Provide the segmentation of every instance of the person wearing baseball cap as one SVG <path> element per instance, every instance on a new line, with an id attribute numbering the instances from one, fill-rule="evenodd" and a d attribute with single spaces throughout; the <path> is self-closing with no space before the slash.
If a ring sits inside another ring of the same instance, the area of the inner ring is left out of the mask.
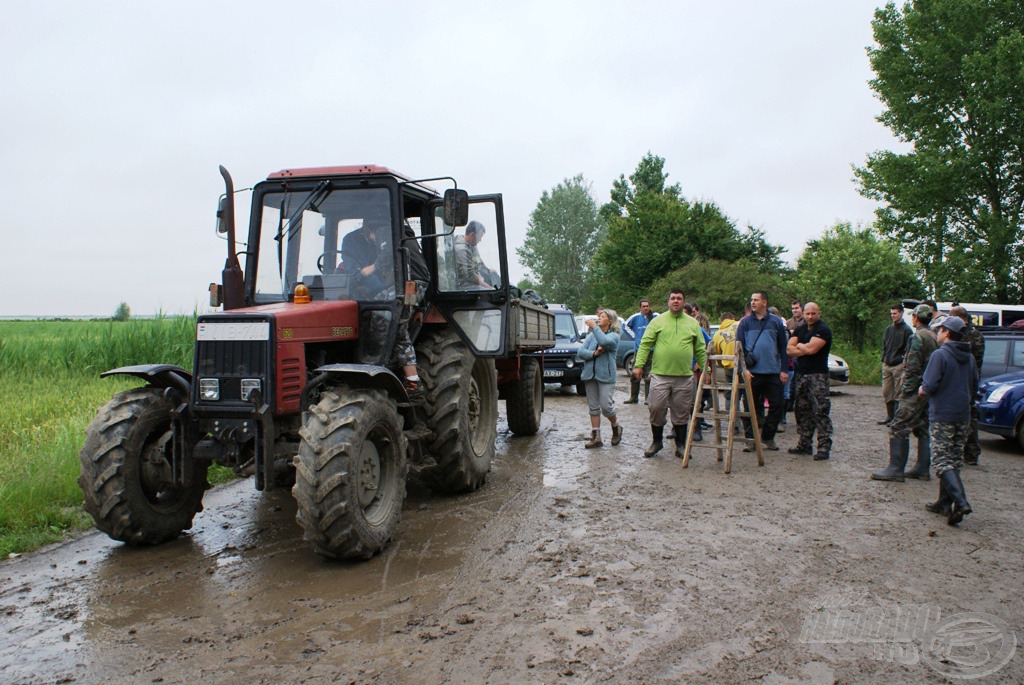
<path id="1" fill-rule="evenodd" d="M 937 337 L 928 327 L 932 317 L 932 309 L 925 304 L 917 306 L 912 313 L 914 332 L 906 353 L 902 391 L 893 420 L 889 424 L 890 439 L 889 443 L 890 459 L 888 466 L 882 472 L 870 474 L 873 480 L 904 482 L 905 478 L 930 479 L 929 469 L 931 461 L 930 440 L 928 426 L 928 401 L 918 394 L 924 371 L 932 354 L 938 347 Z M 917 439 L 917 462 L 911 470 L 904 472 L 909 456 L 909 438 L 912 433 Z"/>
<path id="2" fill-rule="evenodd" d="M 966 323 L 958 317 L 950 316 L 940 324 L 938 332 L 939 349 L 929 358 L 918 393 L 929 405 L 929 428 L 934 458 L 934 468 L 940 482 L 939 500 L 926 506 L 929 511 L 947 515 L 948 525 L 958 525 L 972 510 L 966 496 L 960 473 L 963 463 L 963 454 L 970 422 L 971 399 L 977 391 L 979 380 L 977 366 L 970 349 L 970 345 L 962 339 Z"/>

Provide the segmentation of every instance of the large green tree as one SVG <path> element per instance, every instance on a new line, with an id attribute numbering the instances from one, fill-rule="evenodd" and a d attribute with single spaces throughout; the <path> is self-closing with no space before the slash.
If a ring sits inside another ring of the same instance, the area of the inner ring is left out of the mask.
<path id="1" fill-rule="evenodd" d="M 600 293 L 604 301 L 622 306 L 632 304 L 635 298 L 645 293 L 656 280 L 696 259 L 731 262 L 744 258 L 752 259 L 767 271 L 778 271 L 782 266 L 779 257 L 784 248 L 769 245 L 761 231 L 751 228 L 744 232 L 739 230 L 713 201 L 688 201 L 682 196 L 679 184 L 669 185 L 664 170 L 665 159 L 648 153 L 628 180 L 623 175 L 612 185 L 611 200 L 601 210 L 608 223 L 607 235 L 596 255 L 595 270 L 600 276 Z"/>
<path id="2" fill-rule="evenodd" d="M 869 83 L 886 108 L 879 118 L 910 150 L 905 153 L 882 151 L 870 155 L 864 167 L 854 169 L 863 195 L 885 203 L 877 212 L 877 229 L 901 243 L 913 258 L 926 287 L 941 298 L 1019 302 L 1024 298 L 1024 220 L 1024 4 L 1017 0 L 917 0 L 898 7 L 892 2 L 877 10 L 872 24 L 876 45 L 867 50 L 876 77 Z"/>
<path id="3" fill-rule="evenodd" d="M 549 302 L 566 303 L 575 310 L 593 306 L 590 265 L 594 253 L 604 234 L 604 223 L 599 214 L 598 206 L 591 193 L 591 186 L 581 174 L 557 184 L 551 191 L 544 191 L 536 207 L 531 214 L 523 246 L 517 250 L 520 261 L 529 272 L 529 279 Z"/>
<path id="4" fill-rule="evenodd" d="M 885 324 L 891 304 L 905 297 L 920 297 L 923 289 L 911 264 L 904 259 L 897 244 L 879 236 L 872 227 L 853 228 L 849 223 L 841 222 L 826 230 L 822 237 L 809 241 L 797 264 L 797 294 L 804 302 L 813 301 L 819 304 L 824 319 L 838 334 L 848 338 L 860 351 L 869 336 Z"/>

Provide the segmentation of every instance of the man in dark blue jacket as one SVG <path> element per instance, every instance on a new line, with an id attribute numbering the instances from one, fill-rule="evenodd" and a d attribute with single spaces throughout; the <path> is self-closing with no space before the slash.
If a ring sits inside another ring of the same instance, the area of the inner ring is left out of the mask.
<path id="1" fill-rule="evenodd" d="M 977 391 L 979 379 L 977 368 L 968 343 L 961 340 L 966 323 L 956 316 L 950 316 L 941 323 L 938 332 L 939 349 L 930 356 L 918 394 L 929 399 L 929 417 L 933 468 L 940 481 L 939 501 L 925 506 L 932 512 L 948 514 L 948 525 L 956 525 L 973 510 L 966 498 L 960 473 L 970 420 L 971 399 Z"/>
<path id="2" fill-rule="evenodd" d="M 789 358 L 786 350 L 789 337 L 785 322 L 779 317 L 768 313 L 768 297 L 764 291 L 756 291 L 751 296 L 751 314 L 743 318 L 737 328 L 736 341 L 743 346 L 747 377 L 751 380 L 754 404 L 753 410 L 760 426 L 763 445 L 766 449 L 775 451 L 779 449 L 773 440 L 784 411 L 783 387 L 788 379 Z M 749 420 L 744 420 L 748 438 L 753 437 Z M 764 417 L 764 404 L 766 398 L 768 402 L 768 416 Z M 744 451 L 753 451 L 749 445 Z"/>

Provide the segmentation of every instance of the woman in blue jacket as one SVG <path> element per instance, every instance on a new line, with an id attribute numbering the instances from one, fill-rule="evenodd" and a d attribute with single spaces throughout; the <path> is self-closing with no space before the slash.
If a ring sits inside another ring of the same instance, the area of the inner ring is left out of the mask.
<path id="1" fill-rule="evenodd" d="M 617 420 L 614 403 L 614 395 L 616 372 L 616 350 L 619 343 L 621 329 L 618 320 L 618 315 L 614 310 L 605 309 L 598 316 L 596 323 L 588 318 L 585 325 L 592 330 L 577 353 L 577 359 L 584 362 L 581 378 L 585 384 L 592 427 L 591 439 L 585 444 L 586 449 L 603 446 L 600 432 L 601 414 L 608 418 L 611 424 L 612 432 L 611 445 L 619 445 L 622 435 L 622 429 Z"/>

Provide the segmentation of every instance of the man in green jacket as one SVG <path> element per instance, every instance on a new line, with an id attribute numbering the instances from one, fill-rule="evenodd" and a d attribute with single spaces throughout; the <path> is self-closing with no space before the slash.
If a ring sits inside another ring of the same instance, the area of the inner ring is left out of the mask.
<path id="1" fill-rule="evenodd" d="M 693 366 L 695 357 L 701 370 L 706 363 L 706 348 L 701 330 L 696 320 L 684 312 L 685 296 L 681 289 L 673 288 L 669 297 L 668 311 L 654 319 L 648 324 L 635 357 L 633 375 L 638 378 L 642 375 L 644 366 L 653 349 L 657 350 L 650 370 L 651 384 L 648 406 L 653 440 L 643 456 L 650 459 L 663 448 L 663 432 L 668 410 L 675 432 L 676 456 L 682 459 L 686 438 L 688 425 L 694 401 L 695 389 Z"/>

